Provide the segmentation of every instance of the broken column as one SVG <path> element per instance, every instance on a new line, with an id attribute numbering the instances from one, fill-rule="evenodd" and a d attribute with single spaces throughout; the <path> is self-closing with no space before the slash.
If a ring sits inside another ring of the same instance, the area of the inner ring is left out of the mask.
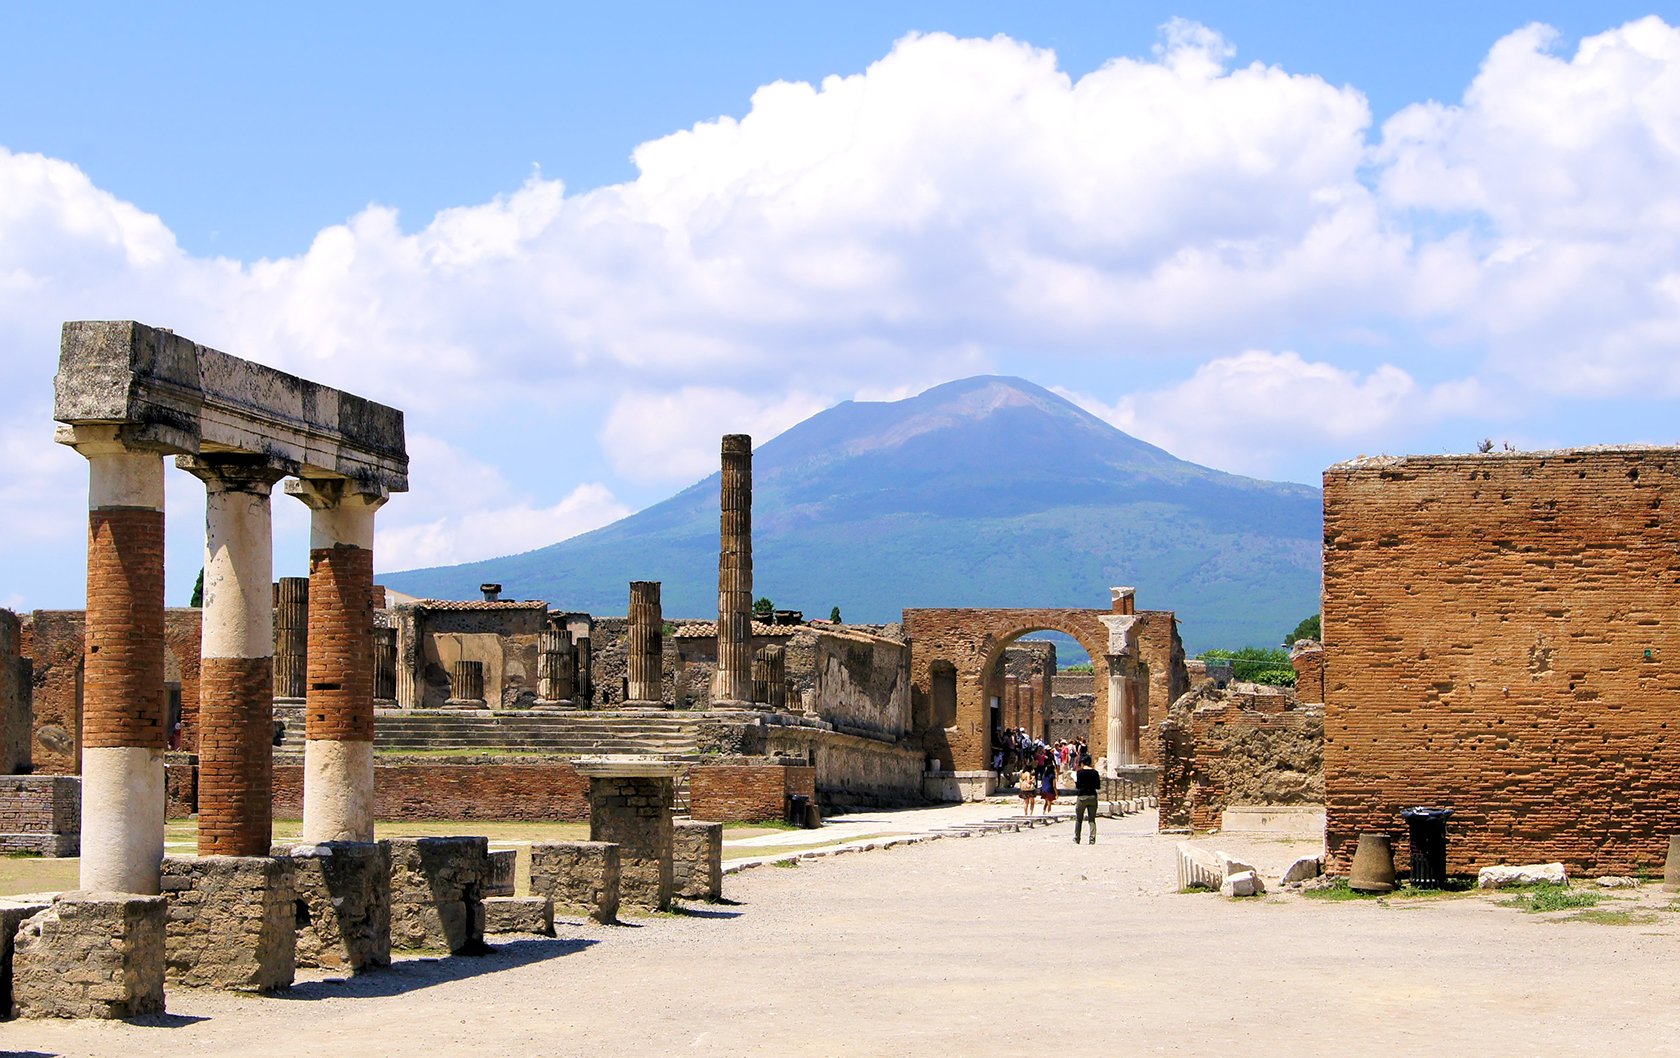
<path id="1" fill-rule="evenodd" d="M 576 679 L 576 650 L 569 630 L 560 628 L 546 631 L 539 635 L 538 676 L 538 697 L 543 703 L 566 706 L 571 706 L 577 696 Z"/>
<path id="2" fill-rule="evenodd" d="M 374 627 L 374 682 L 373 693 L 376 701 L 395 702 L 397 684 L 398 630 L 394 627 Z"/>
<path id="3" fill-rule="evenodd" d="M 308 578 L 302 577 L 280 578 L 275 588 L 274 695 L 277 699 L 287 699 L 301 702 L 306 697 L 306 668 L 308 617 Z"/>
<path id="4" fill-rule="evenodd" d="M 753 675 L 753 702 L 779 710 L 786 707 L 785 647 L 780 644 L 770 644 L 757 651 L 754 658 Z"/>
<path id="5" fill-rule="evenodd" d="M 619 904 L 645 911 L 668 911 L 672 895 L 673 861 L 673 792 L 675 778 L 686 768 L 685 763 L 654 758 L 626 757 L 578 758 L 573 766 L 590 780 L 590 840 L 617 844 L 619 851 Z"/>
<path id="6" fill-rule="evenodd" d="M 207 488 L 206 541 L 203 584 L 199 722 L 199 817 L 196 846 L 200 856 L 267 856 L 271 845 L 273 650 L 271 491 L 286 471 L 259 455 L 177 456 L 177 465 L 202 480 Z"/>
<path id="7" fill-rule="evenodd" d="M 450 696 L 446 704 L 452 707 L 465 708 L 484 708 L 486 704 L 482 662 L 469 660 L 457 660 L 452 667 Z"/>
<path id="8" fill-rule="evenodd" d="M 372 595 L 374 516 L 387 497 L 382 490 L 358 491 L 357 481 L 313 478 L 288 481 L 285 490 L 311 508 L 311 534 L 303 821 L 302 840 L 309 843 L 373 840 L 373 600 Z"/>
<path id="9" fill-rule="evenodd" d="M 751 458 L 751 437 L 743 434 L 724 435 L 721 448 L 722 459 L 719 576 L 719 616 L 717 626 L 717 667 L 714 675 L 711 697 L 714 707 L 745 707 L 751 704 L 752 623 Z"/>
<path id="10" fill-rule="evenodd" d="M 663 623 L 661 601 L 661 583 L 657 581 L 635 581 L 630 584 L 629 624 L 627 644 L 628 690 L 625 705 L 633 707 L 656 707 L 662 704 Z"/>

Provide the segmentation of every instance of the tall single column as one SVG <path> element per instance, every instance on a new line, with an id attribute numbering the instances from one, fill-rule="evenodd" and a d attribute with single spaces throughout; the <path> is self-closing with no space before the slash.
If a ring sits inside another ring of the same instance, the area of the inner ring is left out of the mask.
<path id="1" fill-rule="evenodd" d="M 570 630 L 560 628 L 542 632 L 539 637 L 538 674 L 538 697 L 542 702 L 569 705 L 577 695 L 575 673 L 576 655 Z"/>
<path id="2" fill-rule="evenodd" d="M 274 616 L 272 578 L 271 489 L 286 473 L 262 457 L 227 456 L 178 456 L 176 465 L 200 478 L 206 484 L 206 543 L 203 590 L 199 721 L 199 816 L 197 846 L 200 855 L 267 856 L 271 848 Z"/>
<path id="3" fill-rule="evenodd" d="M 304 782 L 303 843 L 373 840 L 373 601 L 372 596 L 374 516 L 387 497 L 381 492 L 356 492 L 357 484 L 346 479 L 289 480 L 285 489 L 311 508 L 311 534 Z"/>
<path id="4" fill-rule="evenodd" d="M 751 703 L 752 630 L 751 626 L 753 598 L 751 520 L 752 492 L 751 461 L 751 437 L 743 434 L 724 435 L 721 447 L 722 462 L 719 579 L 719 617 L 717 625 L 717 666 L 712 685 L 712 702 L 714 706 L 741 707 Z"/>
<path id="5" fill-rule="evenodd" d="M 1016 677 L 1005 676 L 1003 680 L 1001 708 L 1004 714 L 1006 727 L 1021 729 L 1028 727 L 1022 715 L 1018 681 Z"/>
<path id="6" fill-rule="evenodd" d="M 306 697 L 306 667 L 308 616 L 308 579 L 303 577 L 281 578 L 275 588 L 275 615 L 274 668 L 275 698 L 302 700 Z"/>
<path id="7" fill-rule="evenodd" d="M 662 704 L 663 625 L 660 581 L 637 581 L 630 584 L 629 622 L 627 648 L 628 692 L 624 705 L 634 707 L 656 707 Z"/>
<path id="8" fill-rule="evenodd" d="M 164 468 L 161 452 L 131 449 L 118 440 L 116 428 L 76 427 L 70 442 L 90 463 L 88 573 L 82 718 L 81 889 L 153 895 L 159 892 L 165 818 L 164 753 L 167 743 L 164 674 Z"/>

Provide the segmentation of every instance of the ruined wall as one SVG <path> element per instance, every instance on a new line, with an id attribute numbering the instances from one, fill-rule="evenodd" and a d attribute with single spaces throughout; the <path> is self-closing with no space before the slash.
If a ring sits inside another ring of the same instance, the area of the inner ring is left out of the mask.
<path id="1" fill-rule="evenodd" d="M 752 822 L 785 818 L 787 796 L 798 793 L 812 799 L 817 796 L 816 769 L 806 766 L 776 763 L 699 764 L 689 771 L 689 815 L 696 820 L 715 822 Z"/>
<path id="2" fill-rule="evenodd" d="M 1139 763 L 1157 765 L 1160 743 L 1158 729 L 1171 707 L 1190 687 L 1183 646 L 1177 627 L 1175 614 L 1170 611 L 1138 611 L 1138 658 L 1147 669 L 1147 688 L 1139 709 L 1138 739 Z"/>
<path id="3" fill-rule="evenodd" d="M 1449 805 L 1456 810 L 1449 826 L 1449 871 L 1464 872 L 1489 864 L 1562 860 L 1577 872 L 1626 874 L 1662 868 L 1669 834 L 1680 831 L 1680 627 L 1673 618 L 1680 605 L 1679 450 L 1590 450 L 1369 459 L 1334 466 L 1325 472 L 1324 602 L 1327 841 L 1332 870 L 1347 870 L 1361 829 L 1393 832 L 1400 864 L 1409 856 L 1398 811 L 1410 805 Z"/>
<path id="4" fill-rule="evenodd" d="M 924 803 L 921 778 L 926 764 L 922 751 L 914 746 L 813 728 L 773 726 L 755 729 L 763 734 L 763 740 L 752 747 L 752 752 L 814 760 L 816 792 L 825 809 L 898 806 Z"/>
<path id="5" fill-rule="evenodd" d="M 909 733 L 911 720 L 908 646 L 900 641 L 844 629 L 828 630 L 802 629 L 787 642 L 787 669 L 796 697 L 790 698 L 790 711 L 796 711 L 797 702 L 809 706 L 823 720 L 844 731 L 874 733 L 896 738 Z"/>
<path id="6" fill-rule="evenodd" d="M 536 701 L 539 638 L 547 623 L 547 606 L 539 602 L 508 601 L 453 602 L 400 606 L 392 613 L 399 631 L 399 666 L 412 666 L 414 689 L 412 707 L 432 709 L 444 707 L 454 692 L 450 677 L 457 661 L 474 661 L 481 664 L 487 708 L 527 708 Z"/>
<path id="7" fill-rule="evenodd" d="M 0 775 L 22 774 L 32 770 L 33 727 L 32 722 L 32 664 L 22 653 L 22 632 L 20 619 L 10 610 L 0 609 Z"/>
<path id="8" fill-rule="evenodd" d="M 384 821 L 411 820 L 474 820 L 579 821 L 588 819 L 588 781 L 569 764 L 556 762 L 536 764 L 488 763 L 470 764 L 380 764 L 375 767 L 375 818 Z M 274 814 L 276 818 L 302 818 L 302 766 L 282 765 L 274 768 Z"/>
<path id="9" fill-rule="evenodd" d="M 1295 690 L 1300 701 L 1322 703 L 1324 699 L 1324 653 L 1322 645 L 1315 640 L 1303 639 L 1297 641 L 1291 649 L 1290 660 L 1296 675 Z"/>
<path id="10" fill-rule="evenodd" d="M 1204 830 L 1219 828 L 1223 810 L 1232 805 L 1296 805 L 1321 803 L 1324 796 L 1323 750 L 1324 726 L 1322 707 L 1301 705 L 1287 689 L 1239 683 L 1223 691 L 1208 683 L 1179 699 L 1157 727 L 1157 754 L 1161 763 L 1160 826 Z"/>

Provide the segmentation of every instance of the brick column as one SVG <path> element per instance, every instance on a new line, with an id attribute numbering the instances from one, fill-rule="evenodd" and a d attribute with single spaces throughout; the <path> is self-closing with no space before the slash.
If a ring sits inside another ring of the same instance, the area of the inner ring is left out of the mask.
<path id="1" fill-rule="evenodd" d="M 630 584 L 629 617 L 627 652 L 628 693 L 625 705 L 646 707 L 662 705 L 662 682 L 663 621 L 661 599 L 661 583 L 656 581 L 637 581 Z"/>
<path id="2" fill-rule="evenodd" d="M 205 481 L 207 492 L 199 720 L 199 800 L 198 855 L 267 856 L 272 842 L 273 609 L 271 491 L 286 472 L 262 457 L 228 456 L 178 456 L 176 465 Z"/>
<path id="3" fill-rule="evenodd" d="M 303 843 L 373 840 L 373 601 L 372 597 L 374 514 L 387 498 L 382 493 L 354 492 L 357 484 L 344 479 L 288 481 L 286 491 L 312 508 L 305 746 Z"/>
<path id="4" fill-rule="evenodd" d="M 164 466 L 161 452 L 132 449 L 118 439 L 116 427 L 76 427 L 70 442 L 90 462 L 88 571 L 81 757 L 82 785 L 80 889 L 150 895 L 159 893 L 165 817 L 164 752 L 167 741 L 164 689 Z"/>
<path id="5" fill-rule="evenodd" d="M 720 507 L 719 614 L 717 629 L 717 667 L 714 675 L 711 698 L 714 706 L 746 707 L 751 705 L 752 630 L 751 626 L 753 598 L 751 520 L 751 437 L 743 434 L 724 435 L 721 448 L 722 465 Z"/>

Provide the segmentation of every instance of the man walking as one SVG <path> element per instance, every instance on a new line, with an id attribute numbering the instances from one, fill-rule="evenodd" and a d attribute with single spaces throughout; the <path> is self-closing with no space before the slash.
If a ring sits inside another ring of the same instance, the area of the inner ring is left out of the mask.
<path id="1" fill-rule="evenodd" d="M 1094 769 L 1090 755 L 1080 757 L 1079 767 L 1075 774 L 1076 806 L 1074 841 L 1079 844 L 1083 822 L 1088 818 L 1090 826 L 1089 844 L 1094 844 L 1096 840 L 1096 824 L 1098 803 L 1101 786 L 1101 775 Z"/>

